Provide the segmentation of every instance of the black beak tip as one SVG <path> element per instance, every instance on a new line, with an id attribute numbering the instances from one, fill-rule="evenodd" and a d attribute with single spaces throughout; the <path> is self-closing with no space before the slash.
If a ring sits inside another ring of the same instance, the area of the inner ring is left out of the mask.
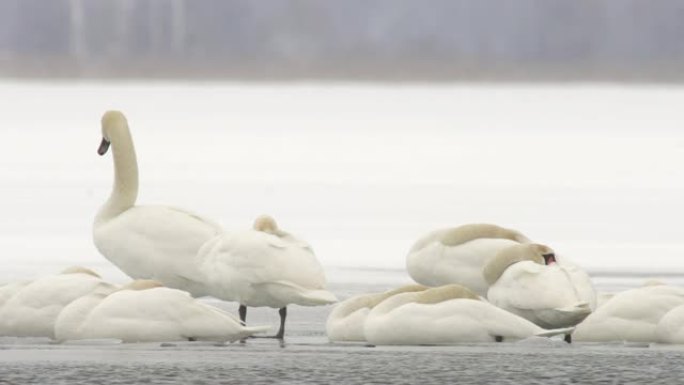
<path id="1" fill-rule="evenodd" d="M 548 253 L 548 254 L 544 254 L 542 255 L 544 259 L 546 265 L 548 265 L 552 263 L 556 263 L 555 253 Z"/>
<path id="2" fill-rule="evenodd" d="M 98 154 L 101 156 L 105 154 L 108 150 L 110 143 L 107 139 L 103 138 L 100 145 L 98 149 Z"/>

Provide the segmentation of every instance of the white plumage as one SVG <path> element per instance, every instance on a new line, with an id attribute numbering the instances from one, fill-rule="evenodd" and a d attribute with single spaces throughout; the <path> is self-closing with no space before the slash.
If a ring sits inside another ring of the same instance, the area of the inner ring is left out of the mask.
<path id="1" fill-rule="evenodd" d="M 162 287 L 154 281 L 136 281 L 134 284 L 108 293 L 94 293 L 81 297 L 64 308 L 57 319 L 55 326 L 55 337 L 62 340 L 97 339 L 110 338 L 130 342 L 198 340 L 235 341 L 268 329 L 268 327 L 246 327 L 228 313 L 200 302 L 183 291 Z"/>
<path id="2" fill-rule="evenodd" d="M 434 231 L 419 239 L 414 245 L 408 255 L 406 262 L 407 270 L 412 278 L 418 283 L 428 286 L 438 286 L 450 284 L 459 284 L 467 287 L 482 296 L 486 296 L 488 287 L 482 275 L 483 266 L 500 251 L 510 246 L 530 242 L 527 238 L 516 231 L 489 224 L 467 224 L 459 227 Z"/>
<path id="3" fill-rule="evenodd" d="M 487 342 L 517 340 L 533 336 L 547 336 L 570 333 L 573 328 L 546 330 L 520 317 L 479 299 L 475 294 L 458 285 L 448 285 L 419 292 L 404 293 L 392 296 L 373 308 L 366 318 L 364 333 L 369 343 L 380 345 L 439 345 L 469 342 Z"/>

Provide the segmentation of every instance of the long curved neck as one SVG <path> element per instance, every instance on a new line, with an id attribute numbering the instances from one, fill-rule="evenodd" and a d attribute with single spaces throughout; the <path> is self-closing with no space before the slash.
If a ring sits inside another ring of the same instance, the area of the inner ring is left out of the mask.
<path id="1" fill-rule="evenodd" d="M 115 175 L 113 188 L 110 197 L 98 214 L 97 221 L 109 219 L 114 217 L 134 206 L 137 198 L 138 190 L 138 168 L 135 150 L 130 133 L 126 126 L 126 129 L 116 130 L 116 137 L 110 138 L 114 162 L 114 171 Z"/>

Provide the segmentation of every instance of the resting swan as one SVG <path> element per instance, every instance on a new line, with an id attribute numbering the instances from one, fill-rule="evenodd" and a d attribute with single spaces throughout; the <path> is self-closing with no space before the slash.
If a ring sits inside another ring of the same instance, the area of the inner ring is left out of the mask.
<path id="1" fill-rule="evenodd" d="M 516 231 L 489 224 L 468 224 L 459 227 L 434 231 L 421 238 L 414 244 L 407 257 L 406 263 L 409 274 L 414 280 L 420 284 L 428 286 L 438 286 L 455 283 L 465 286 L 482 296 L 486 296 L 488 286 L 482 275 L 482 270 L 485 264 L 501 250 L 509 246 L 531 242 L 528 238 Z"/>
<path id="2" fill-rule="evenodd" d="M 412 292 L 394 295 L 374 307 L 367 317 L 364 332 L 368 342 L 378 345 L 441 345 L 468 342 L 487 342 L 517 340 L 533 336 L 548 336 L 570 333 L 573 328 L 546 330 L 520 317 L 479 299 L 475 293 L 460 285 L 447 285 L 418 292 Z"/>
<path id="3" fill-rule="evenodd" d="M 195 300 L 187 292 L 163 287 L 159 282 L 148 280 L 137 280 L 119 289 L 115 289 L 105 293 L 94 293 L 84 296 L 65 307 L 61 312 L 55 323 L 55 337 L 60 340 L 100 339 L 107 338 L 118 339 L 124 342 L 151 342 L 195 340 L 235 341 L 268 329 L 268 327 L 246 327 L 228 313 Z"/>
<path id="4" fill-rule="evenodd" d="M 113 154 L 115 177 L 111 196 L 97 214 L 93 229 L 94 243 L 101 254 L 133 279 L 154 279 L 168 287 L 188 291 L 194 296 L 212 295 L 220 299 L 240 302 L 241 319 L 246 310 L 245 306 L 268 306 L 281 308 L 281 329 L 276 337 L 283 338 L 286 305 L 293 303 L 304 305 L 318 305 L 334 301 L 334 296 L 324 290 L 325 278 L 323 271 L 308 245 L 288 235 L 282 236 L 277 228 L 233 233 L 225 233 L 220 226 L 195 214 L 177 208 L 162 206 L 136 206 L 138 187 L 138 169 L 135 150 L 126 118 L 119 111 L 108 111 L 102 118 L 102 140 L 98 153 L 103 156 L 111 145 Z"/>
<path id="5" fill-rule="evenodd" d="M 680 345 L 684 344 L 684 304 L 675 307 L 664 315 L 660 320 L 656 326 L 656 335 L 657 341 L 663 343 L 676 344 Z"/>
<path id="6" fill-rule="evenodd" d="M 588 275 L 574 266 L 566 266 L 555 263 L 555 253 L 550 247 L 537 244 L 522 244 L 511 246 L 500 251 L 483 269 L 483 275 L 490 286 L 486 298 L 494 305 L 518 315 L 544 328 L 558 328 L 576 325 L 590 314 L 596 303 L 596 295 Z"/>
<path id="7" fill-rule="evenodd" d="M 364 326 L 368 313 L 378 304 L 388 298 L 401 293 L 422 291 L 428 287 L 417 285 L 408 285 L 393 290 L 377 293 L 358 295 L 350 298 L 336 305 L 329 315 L 326 324 L 326 332 L 329 340 L 338 342 L 345 341 L 361 342 L 366 341 L 364 333 Z"/>
<path id="8" fill-rule="evenodd" d="M 268 216 L 260 216 L 254 223 L 253 230 L 225 233 L 206 243 L 199 252 L 198 258 L 201 262 L 201 271 L 206 276 L 209 293 L 215 297 L 240 303 L 239 313 L 241 321 L 246 322 L 247 307 L 260 307 L 265 306 L 279 309 L 281 321 L 279 330 L 275 337 L 283 338 L 288 303 L 306 306 L 316 306 L 334 303 L 338 300 L 333 294 L 325 289 L 326 282 L 324 273 L 311 248 L 308 244 L 279 229 L 274 219 Z"/>
<path id="9" fill-rule="evenodd" d="M 665 314 L 676 307 L 684 304 L 684 288 L 666 285 L 651 285 L 628 290 L 616 294 L 604 304 L 598 308 L 576 327 L 572 337 L 576 341 L 589 341 L 596 342 L 619 341 L 650 343 L 659 341 L 656 331 L 658 324 Z"/>
<path id="10" fill-rule="evenodd" d="M 77 267 L 67 269 L 60 274 L 44 277 L 28 282 L 22 283 L 18 289 L 0 306 L 0 335 L 6 336 L 29 337 L 45 337 L 54 338 L 54 323 L 61 310 L 75 300 L 90 293 L 105 292 L 114 288 L 111 284 L 104 282 L 96 273 L 84 268 Z"/>

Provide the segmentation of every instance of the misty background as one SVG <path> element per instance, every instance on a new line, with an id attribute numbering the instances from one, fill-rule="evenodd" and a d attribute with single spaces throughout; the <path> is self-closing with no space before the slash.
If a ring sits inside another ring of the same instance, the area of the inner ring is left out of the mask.
<path id="1" fill-rule="evenodd" d="M 70 0 L 0 0 L 0 76 L 45 77 L 219 78 L 264 80 L 285 79 L 387 80 L 433 80 L 470 81 L 474 80 L 551 81 L 581 80 L 663 82 L 684 80 L 684 2 L 677 0 L 357 0 L 331 1 L 297 0 L 128 0 L 106 1 Z"/>

